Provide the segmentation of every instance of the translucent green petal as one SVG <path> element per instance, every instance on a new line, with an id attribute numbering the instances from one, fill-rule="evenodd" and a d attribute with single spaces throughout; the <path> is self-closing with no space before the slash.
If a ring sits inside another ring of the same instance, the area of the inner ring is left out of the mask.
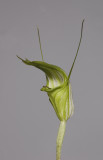
<path id="1" fill-rule="evenodd" d="M 70 84 L 65 83 L 63 86 L 59 87 L 54 90 L 50 92 L 48 92 L 49 99 L 51 103 L 52 104 L 55 111 L 59 119 L 59 120 L 63 121 L 63 120 L 67 121 L 69 117 L 70 118 L 71 117 L 74 111 L 74 108 L 72 96 L 71 84 L 69 83 Z"/>
<path id="2" fill-rule="evenodd" d="M 44 86 L 45 90 L 47 88 L 47 89 L 52 88 L 50 89 L 57 87 L 61 85 L 65 82 L 66 82 L 67 78 L 67 75 L 66 74 L 60 67 L 46 63 L 42 61 L 29 61 L 28 59 L 24 60 L 21 58 L 17 56 L 18 58 L 22 60 L 25 64 L 29 65 L 34 66 L 37 68 L 38 68 L 44 72 L 45 72 L 46 76 L 47 82 L 46 88 Z"/>

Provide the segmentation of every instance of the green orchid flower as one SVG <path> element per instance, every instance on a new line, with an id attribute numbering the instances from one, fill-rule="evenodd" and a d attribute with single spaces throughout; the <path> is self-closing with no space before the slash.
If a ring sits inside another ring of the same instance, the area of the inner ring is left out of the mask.
<path id="1" fill-rule="evenodd" d="M 47 84 L 40 90 L 43 91 L 47 92 L 50 101 L 53 106 L 54 109 L 60 121 L 64 121 L 63 120 L 67 121 L 68 118 L 72 115 L 73 111 L 73 102 L 72 98 L 71 87 L 70 83 L 66 74 L 61 68 L 54 65 L 49 64 L 44 62 L 38 61 L 32 61 L 32 62 L 26 59 L 27 60 L 24 60 L 19 57 L 18 58 L 22 60 L 25 64 L 37 67 L 38 68 L 44 72 L 45 72 Z"/>
<path id="2" fill-rule="evenodd" d="M 17 57 L 24 63 L 28 65 L 34 66 L 35 67 L 41 70 L 45 73 L 46 79 L 46 85 L 41 88 L 41 91 L 43 91 L 47 92 L 49 99 L 55 111 L 57 116 L 61 122 L 60 125 L 57 138 L 56 158 L 56 160 L 60 160 L 61 152 L 61 148 L 65 131 L 66 121 L 73 115 L 74 109 L 73 101 L 72 96 L 72 91 L 70 82 L 70 78 L 74 65 L 75 61 L 77 57 L 81 42 L 82 37 L 83 25 L 84 21 L 83 19 L 82 23 L 80 40 L 79 43 L 75 58 L 74 59 L 72 66 L 70 70 L 69 75 L 66 74 L 64 70 L 59 67 L 55 65 L 49 64 L 45 62 L 44 63 L 43 56 L 41 46 L 40 36 L 39 31 L 39 30 L 37 27 L 38 33 L 39 41 L 41 53 L 42 59 L 42 61 L 31 61 L 27 59 L 24 60 L 18 56 Z"/>

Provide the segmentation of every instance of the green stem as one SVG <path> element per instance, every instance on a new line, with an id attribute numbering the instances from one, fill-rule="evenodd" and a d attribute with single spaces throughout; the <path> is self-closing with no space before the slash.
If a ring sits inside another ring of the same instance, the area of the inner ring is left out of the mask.
<path id="1" fill-rule="evenodd" d="M 61 158 L 61 149 L 62 145 L 65 132 L 66 125 L 66 121 L 62 121 L 61 120 L 60 125 L 57 137 L 56 146 L 56 160 L 60 160 Z"/>

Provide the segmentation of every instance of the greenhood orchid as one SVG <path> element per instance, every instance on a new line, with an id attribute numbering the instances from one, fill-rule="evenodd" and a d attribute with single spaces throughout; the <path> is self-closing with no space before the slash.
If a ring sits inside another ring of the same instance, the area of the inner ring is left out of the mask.
<path id="1" fill-rule="evenodd" d="M 45 73 L 46 79 L 46 86 L 43 86 L 41 89 L 41 91 L 43 91 L 47 92 L 49 99 L 55 111 L 57 116 L 61 122 L 57 138 L 57 145 L 56 156 L 56 160 L 60 160 L 61 148 L 65 131 L 65 128 L 66 122 L 72 115 L 74 111 L 74 108 L 72 96 L 72 91 L 70 82 L 70 78 L 74 65 L 75 61 L 77 57 L 81 42 L 82 37 L 83 25 L 84 21 L 83 19 L 82 23 L 80 40 L 79 43 L 75 58 L 74 59 L 72 66 L 70 70 L 69 75 L 66 75 L 65 71 L 59 67 L 55 65 L 49 64 L 45 62 L 44 63 L 43 56 L 41 46 L 40 36 L 39 31 L 39 30 L 37 27 L 38 33 L 39 41 L 42 58 L 42 61 L 31 61 L 27 59 L 24 60 L 18 56 L 17 57 L 23 62 L 28 65 L 33 66 L 41 70 Z"/>

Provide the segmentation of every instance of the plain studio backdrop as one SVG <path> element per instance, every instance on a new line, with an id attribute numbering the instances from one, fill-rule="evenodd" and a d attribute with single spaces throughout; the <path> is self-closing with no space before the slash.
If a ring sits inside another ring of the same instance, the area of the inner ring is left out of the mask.
<path id="1" fill-rule="evenodd" d="M 46 84 L 44 73 L 34 67 L 23 64 L 16 56 L 17 55 L 23 58 L 27 58 L 31 60 L 35 60 L 42 61 L 40 53 L 37 31 L 37 26 L 39 26 L 44 60 L 48 63 L 57 65 L 64 69 L 68 74 L 74 58 L 77 48 L 80 36 L 80 32 L 82 20 L 85 18 L 82 43 L 79 52 L 71 77 L 71 80 L 75 110 L 73 117 L 68 120 L 62 150 L 61 160 L 103 160 L 103 1 L 101 0 L 0 0 L 0 160 L 55 160 L 56 156 L 56 139 L 59 125 L 59 121 L 49 101 L 46 93 L 40 91 L 41 87 Z"/>

